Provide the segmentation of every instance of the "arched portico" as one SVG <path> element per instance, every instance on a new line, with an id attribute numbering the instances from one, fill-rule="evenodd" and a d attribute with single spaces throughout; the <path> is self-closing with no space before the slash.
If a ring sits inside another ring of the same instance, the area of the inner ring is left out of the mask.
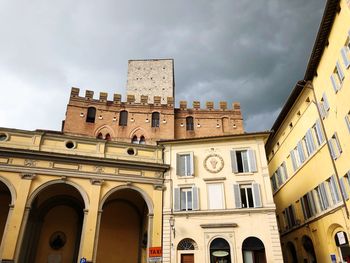
<path id="1" fill-rule="evenodd" d="M 100 202 L 100 213 L 97 245 L 95 255 L 96 262 L 106 262 L 112 257 L 117 263 L 132 262 L 147 262 L 147 250 L 151 242 L 150 238 L 152 229 L 153 203 L 146 193 L 142 189 L 132 186 L 119 186 L 109 191 Z"/>
<path id="2" fill-rule="evenodd" d="M 24 227 L 24 231 L 19 254 L 19 262 L 63 262 L 76 262 L 78 259 L 81 235 L 84 216 L 84 208 L 87 204 L 86 195 L 84 199 L 80 191 L 70 183 L 60 180 L 56 180 L 44 184 L 34 191 L 28 200 L 27 204 L 28 210 L 27 221 Z"/>

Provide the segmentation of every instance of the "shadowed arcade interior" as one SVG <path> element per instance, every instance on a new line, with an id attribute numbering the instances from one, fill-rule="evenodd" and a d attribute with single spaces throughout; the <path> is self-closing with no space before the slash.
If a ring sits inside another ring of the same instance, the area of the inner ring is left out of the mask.
<path id="1" fill-rule="evenodd" d="M 100 226 L 97 253 L 97 262 L 103 263 L 113 259 L 113 262 L 120 263 L 142 263 L 147 262 L 147 245 L 148 235 L 147 231 L 149 222 L 148 221 L 148 208 L 146 203 L 140 193 L 132 189 L 122 189 L 115 192 L 109 196 L 103 205 L 103 209 Z"/>
<path id="2" fill-rule="evenodd" d="M 73 186 L 62 183 L 48 186 L 40 191 L 32 203 L 27 223 L 25 228 L 25 232 L 22 244 L 19 262 L 34 262 L 38 263 L 57 262 L 77 262 L 79 250 L 82 229 L 84 202 L 79 192 Z"/>

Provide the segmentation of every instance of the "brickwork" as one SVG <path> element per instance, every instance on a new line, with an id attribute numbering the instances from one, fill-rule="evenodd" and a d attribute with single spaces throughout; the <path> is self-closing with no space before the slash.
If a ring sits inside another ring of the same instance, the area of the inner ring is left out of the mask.
<path id="1" fill-rule="evenodd" d="M 161 104 L 166 104 L 166 97 L 174 97 L 174 82 L 173 59 L 154 59 L 152 60 L 130 60 L 128 63 L 127 90 L 127 95 L 135 95 L 135 102 L 141 102 L 141 96 L 144 95 L 148 96 L 148 102 L 153 103 L 154 96 L 161 96 Z"/>
<path id="2" fill-rule="evenodd" d="M 214 109 L 212 102 L 207 102 L 205 109 L 200 108 L 199 102 L 193 102 L 193 108 L 187 108 L 187 102 L 183 101 L 180 102 L 180 108 L 174 108 L 174 102 L 172 97 L 167 97 L 167 104 L 161 104 L 159 96 L 153 98 L 154 103 L 146 103 L 148 96 L 142 96 L 143 102 L 137 103 L 133 95 L 128 95 L 126 103 L 122 101 L 121 95 L 115 93 L 112 101 L 107 101 L 107 93 L 101 92 L 98 100 L 93 98 L 93 91 L 86 91 L 84 97 L 79 96 L 79 88 L 72 88 L 69 103 L 67 107 L 66 116 L 63 131 L 68 134 L 86 135 L 86 136 L 106 138 L 107 133 L 114 140 L 130 142 L 136 135 L 138 142 L 143 135 L 145 139 L 146 144 L 155 144 L 159 140 L 164 140 L 197 137 L 217 136 L 221 135 L 243 133 L 243 121 L 239 103 L 234 103 L 232 109 L 228 109 L 226 103 L 220 102 L 220 109 Z M 94 122 L 87 122 L 88 107 L 94 107 L 96 111 Z M 124 110 L 128 112 L 127 121 L 127 125 L 123 126 L 119 125 L 120 117 L 120 112 Z M 159 123 L 158 127 L 152 127 L 152 112 L 159 112 Z M 186 121 L 186 117 L 193 117 L 193 129 L 189 130 Z"/>

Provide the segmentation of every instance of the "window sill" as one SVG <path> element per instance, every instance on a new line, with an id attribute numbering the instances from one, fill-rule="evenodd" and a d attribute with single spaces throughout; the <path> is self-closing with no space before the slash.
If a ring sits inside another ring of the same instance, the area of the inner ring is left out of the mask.
<path id="1" fill-rule="evenodd" d="M 239 173 L 234 173 L 234 175 L 241 176 L 249 176 L 254 175 L 254 172 L 237 172 Z"/>
<path id="2" fill-rule="evenodd" d="M 184 175 L 186 176 L 181 175 L 177 175 L 178 179 L 192 179 L 195 177 L 192 175 L 188 176 Z"/>

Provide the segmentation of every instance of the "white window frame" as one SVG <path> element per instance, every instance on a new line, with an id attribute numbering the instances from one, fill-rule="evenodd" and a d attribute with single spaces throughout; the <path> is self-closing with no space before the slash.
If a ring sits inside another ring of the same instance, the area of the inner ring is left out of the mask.
<path id="1" fill-rule="evenodd" d="M 261 186 L 257 183 L 253 183 L 249 184 L 233 184 L 235 202 L 235 206 L 236 208 L 249 209 L 262 207 L 262 197 L 260 187 Z M 246 201 L 248 206 L 247 207 L 243 207 L 242 197 L 241 193 L 241 189 L 244 189 Z M 253 206 L 249 206 L 248 189 L 251 189 L 251 191 L 253 202 Z"/>
<path id="2" fill-rule="evenodd" d="M 176 158 L 176 174 L 181 177 L 189 177 L 194 176 L 194 159 L 193 152 L 184 152 L 182 153 L 177 153 Z M 182 172 L 181 166 L 181 162 L 183 161 L 184 163 L 184 169 Z"/>
<path id="3" fill-rule="evenodd" d="M 185 186 L 183 187 L 175 187 L 174 190 L 174 211 L 186 211 L 199 210 L 199 191 L 198 187 L 192 186 Z M 189 201 L 189 195 L 191 198 L 191 204 Z"/>
<path id="4" fill-rule="evenodd" d="M 341 200 L 340 193 L 339 193 L 335 177 L 334 175 L 327 180 L 328 186 L 331 196 L 331 197 L 333 204 L 334 205 L 338 204 Z"/>
<path id="5" fill-rule="evenodd" d="M 232 172 L 235 173 L 253 173 L 258 171 L 257 162 L 257 161 L 254 150 L 250 148 L 246 148 L 242 149 L 235 149 L 231 150 L 231 158 Z M 241 158 L 242 166 L 243 170 L 239 172 L 238 165 L 238 158 Z M 240 156 L 237 154 L 241 152 Z"/>

